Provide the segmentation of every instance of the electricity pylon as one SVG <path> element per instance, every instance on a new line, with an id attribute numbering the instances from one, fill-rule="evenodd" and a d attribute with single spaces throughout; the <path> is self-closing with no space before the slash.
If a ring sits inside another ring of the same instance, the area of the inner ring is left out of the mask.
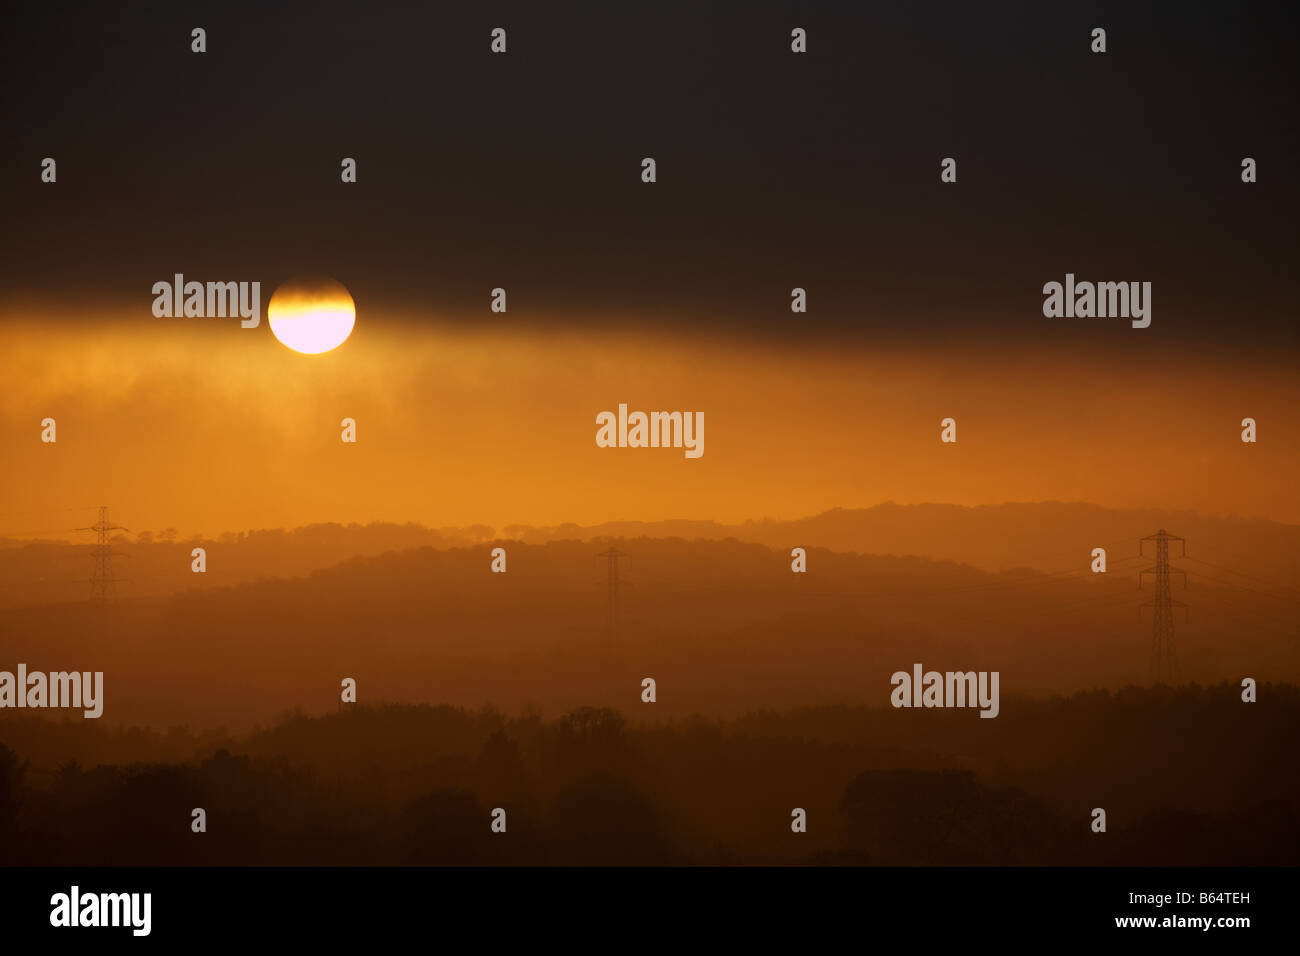
<path id="1" fill-rule="evenodd" d="M 110 538 L 110 533 L 117 530 L 130 531 L 125 527 L 110 525 L 107 506 L 100 506 L 98 523 L 90 527 L 73 529 L 79 531 L 94 531 L 97 535 L 97 541 L 93 553 L 95 564 L 91 580 L 91 602 L 103 604 L 116 602 L 115 579 L 112 558 L 123 553 L 113 551 Z"/>
<path id="2" fill-rule="evenodd" d="M 607 618 L 607 636 L 612 643 L 617 633 L 619 620 L 619 595 L 620 583 L 618 559 L 630 556 L 618 550 L 611 546 L 607 551 L 595 556 L 607 558 L 608 568 L 606 585 L 608 595 Z"/>
<path id="3" fill-rule="evenodd" d="M 1182 556 L 1186 555 L 1186 539 L 1169 534 L 1162 528 L 1156 533 L 1140 539 L 1140 555 L 1146 541 L 1154 541 L 1156 545 L 1156 565 L 1139 573 L 1139 590 L 1142 586 L 1142 574 L 1155 573 L 1155 594 L 1153 599 L 1139 606 L 1139 616 L 1141 607 L 1150 607 L 1154 609 L 1151 673 L 1154 680 L 1166 680 L 1171 685 L 1178 676 L 1178 666 L 1175 652 L 1173 612 L 1174 607 L 1189 608 L 1185 602 L 1172 600 L 1170 577 L 1175 573 L 1183 575 L 1184 588 L 1186 588 L 1186 571 L 1169 566 L 1169 543 L 1174 540 L 1182 545 Z"/>

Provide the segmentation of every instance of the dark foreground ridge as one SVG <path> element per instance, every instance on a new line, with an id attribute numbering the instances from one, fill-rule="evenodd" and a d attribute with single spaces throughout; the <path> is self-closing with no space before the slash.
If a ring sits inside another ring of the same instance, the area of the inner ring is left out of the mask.
<path id="1" fill-rule="evenodd" d="M 8 717 L 0 728 L 0 863 L 26 865 L 697 865 L 701 864 L 992 865 L 1271 865 L 1292 863 L 1300 846 L 1300 775 L 1292 751 L 1300 694 L 1292 685 L 1261 685 L 1258 704 L 1243 703 L 1235 685 L 1136 688 L 1047 699 L 1006 698 L 998 720 L 981 720 L 971 711 L 833 707 L 757 713 L 724 723 L 700 718 L 642 725 L 609 708 L 579 708 L 557 719 L 421 705 L 356 706 L 326 717 L 289 716 L 272 727 L 237 737 L 218 731 L 115 729 L 84 721 Z M 194 809 L 205 811 L 206 833 L 191 830 Z M 1106 810 L 1107 832 L 1093 832 L 1096 808 Z M 806 814 L 806 833 L 791 829 L 796 809 Z"/>

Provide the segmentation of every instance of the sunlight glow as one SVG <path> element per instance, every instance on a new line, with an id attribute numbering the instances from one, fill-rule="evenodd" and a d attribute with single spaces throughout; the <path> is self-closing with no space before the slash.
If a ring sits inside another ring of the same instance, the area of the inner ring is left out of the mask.
<path id="1" fill-rule="evenodd" d="M 351 296 L 342 285 L 332 280 L 291 280 L 278 288 L 268 305 L 267 312 L 271 331 L 280 342 L 292 350 L 306 354 L 320 354 L 338 347 L 351 335 L 355 322 L 355 308 Z"/>

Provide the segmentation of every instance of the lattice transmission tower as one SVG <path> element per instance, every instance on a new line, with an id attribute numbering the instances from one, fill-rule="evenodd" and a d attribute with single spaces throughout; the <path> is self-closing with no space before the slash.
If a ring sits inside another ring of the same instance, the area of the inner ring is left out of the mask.
<path id="1" fill-rule="evenodd" d="M 100 506 L 98 521 L 94 526 L 73 529 L 79 531 L 96 532 L 97 540 L 92 555 L 94 559 L 94 568 L 91 579 L 91 595 L 90 599 L 92 603 L 107 604 L 116 602 L 116 579 L 112 562 L 113 557 L 123 554 L 112 549 L 110 533 L 117 530 L 130 531 L 126 527 L 110 525 L 107 506 Z"/>
<path id="2" fill-rule="evenodd" d="M 608 596 L 606 630 L 608 639 L 612 642 L 617 635 L 619 622 L 620 598 L 620 581 L 618 559 L 631 557 L 623 552 L 616 550 L 612 545 L 608 550 L 595 556 L 606 558 L 608 563 L 607 579 L 605 583 Z"/>
<path id="3" fill-rule="evenodd" d="M 1154 608 L 1151 671 L 1153 680 L 1173 683 L 1180 674 L 1175 648 L 1173 612 L 1175 607 L 1182 607 L 1187 614 L 1187 603 L 1171 599 L 1171 578 L 1172 574 L 1182 574 L 1184 590 L 1187 585 L 1185 571 L 1170 566 L 1169 542 L 1180 542 L 1182 550 L 1181 557 L 1186 555 L 1186 539 L 1167 533 L 1164 528 L 1155 533 L 1140 539 L 1140 555 L 1144 555 L 1144 542 L 1154 541 L 1156 549 L 1156 565 L 1139 573 L 1139 588 L 1142 589 L 1142 575 L 1149 573 L 1155 574 L 1155 593 L 1153 599 L 1139 606 L 1139 616 L 1143 607 Z"/>

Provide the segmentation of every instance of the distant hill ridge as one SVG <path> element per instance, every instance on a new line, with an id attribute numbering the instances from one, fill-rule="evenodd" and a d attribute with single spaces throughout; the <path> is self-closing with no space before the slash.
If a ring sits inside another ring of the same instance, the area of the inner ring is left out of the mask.
<path id="1" fill-rule="evenodd" d="M 734 525 L 704 520 L 614 521 L 588 526 L 567 523 L 551 527 L 511 525 L 499 530 L 485 525 L 432 529 L 414 523 L 326 524 L 225 534 L 215 538 L 163 538 L 149 533 L 119 539 L 118 548 L 130 555 L 130 583 L 121 585 L 121 596 L 143 596 L 279 577 L 299 577 L 352 558 L 422 547 L 447 548 L 468 547 L 506 539 L 541 545 L 551 541 L 644 537 L 719 540 L 730 538 L 785 550 L 799 545 L 860 554 L 907 555 L 964 563 L 989 572 L 1021 567 L 1050 573 L 1084 565 L 1094 547 L 1105 547 L 1112 561 L 1138 554 L 1138 539 L 1162 527 L 1187 539 L 1194 568 L 1209 574 L 1228 574 L 1238 585 L 1291 586 L 1300 575 L 1300 527 L 1261 519 L 1142 509 L 1110 509 L 1088 503 L 1010 503 L 972 507 L 944 504 L 900 505 L 888 502 L 868 508 L 832 510 L 795 520 L 752 520 Z M 0 540 L 0 607 L 75 601 L 88 594 L 89 545 L 60 542 Z M 208 549 L 209 575 L 191 574 L 189 552 L 198 545 Z"/>

